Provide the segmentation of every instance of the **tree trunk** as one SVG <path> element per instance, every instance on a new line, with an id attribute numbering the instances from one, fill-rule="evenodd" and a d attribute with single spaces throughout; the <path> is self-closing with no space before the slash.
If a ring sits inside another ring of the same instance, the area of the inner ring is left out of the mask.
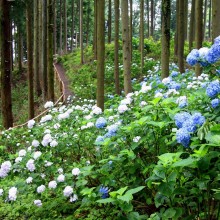
<path id="1" fill-rule="evenodd" d="M 220 35 L 220 27 L 219 23 L 220 19 L 220 1 L 218 0 L 212 0 L 212 41 L 214 41 L 214 39 Z"/>
<path id="2" fill-rule="evenodd" d="M 195 0 L 192 0 L 191 9 L 190 22 L 190 26 L 189 41 L 189 51 L 191 51 L 193 46 L 193 44 L 195 33 Z"/>
<path id="3" fill-rule="evenodd" d="M 147 0 L 147 37 L 150 37 L 150 11 L 149 0 Z"/>
<path id="4" fill-rule="evenodd" d="M 130 46 L 131 60 L 132 63 L 132 54 L 133 50 L 132 45 L 133 31 L 133 0 L 130 0 L 130 15 L 129 19 L 131 19 L 129 21 L 130 25 L 129 23 L 130 28 L 129 31 L 130 29 L 129 35 L 130 33 L 130 43 L 131 41 Z"/>
<path id="5" fill-rule="evenodd" d="M 184 29 L 185 27 L 184 34 L 184 40 L 187 40 L 188 36 L 188 0 L 184 0 Z"/>
<path id="6" fill-rule="evenodd" d="M 18 31 L 18 68 L 20 73 L 22 72 L 22 68 L 23 52 L 23 40 L 21 30 L 22 32 L 21 28 L 21 24 L 19 24 L 17 28 L 19 29 L 17 29 Z"/>
<path id="7" fill-rule="evenodd" d="M 74 35 L 74 31 L 75 23 L 74 21 L 75 9 L 74 5 L 75 1 L 73 0 L 72 1 L 72 11 L 71 16 L 72 20 L 71 31 L 71 51 L 73 51 L 73 42 L 74 44 L 73 40 L 74 38 L 73 39 Z"/>
<path id="8" fill-rule="evenodd" d="M 140 44 L 141 60 L 141 72 L 143 75 L 144 63 L 144 0 L 141 0 L 140 3 Z"/>
<path id="9" fill-rule="evenodd" d="M 33 82 L 34 78 L 33 61 L 33 35 L 32 31 L 33 27 L 32 25 L 33 11 L 33 6 L 29 0 L 26 7 L 27 7 L 26 11 L 27 15 L 26 14 L 27 20 L 26 18 L 27 30 L 27 51 L 28 69 L 28 99 L 29 107 L 28 114 L 28 118 L 31 119 L 34 117 L 34 95 Z"/>
<path id="10" fill-rule="evenodd" d="M 111 43 L 112 25 L 111 26 L 112 20 L 112 13 L 111 6 L 112 8 L 111 4 L 111 0 L 109 0 L 108 11 L 108 43 Z"/>
<path id="11" fill-rule="evenodd" d="M 154 0 L 151 0 L 151 31 L 150 36 L 152 36 L 153 38 L 154 32 Z"/>
<path id="12" fill-rule="evenodd" d="M 128 18 L 129 20 L 128 13 L 128 0 L 121 0 L 121 7 L 122 25 L 122 35 L 123 53 L 123 58 L 124 76 L 124 89 L 125 95 L 126 95 L 131 92 L 132 92 L 131 75 L 131 63 L 130 44 L 129 31 Z"/>
<path id="13" fill-rule="evenodd" d="M 53 101 L 54 101 L 54 77 L 53 60 L 53 8 L 54 0 L 48 0 L 48 20 L 47 30 L 48 32 L 48 41 L 47 54 L 48 72 L 47 70 L 48 76 L 48 100 Z"/>
<path id="14" fill-rule="evenodd" d="M 89 36 L 90 30 L 89 32 L 90 26 L 90 2 L 86 3 L 88 4 L 87 9 L 87 20 L 86 24 L 87 22 L 86 27 L 87 31 L 86 32 L 86 44 L 88 47 L 89 41 Z"/>
<path id="15" fill-rule="evenodd" d="M 203 4 L 203 0 L 196 0 L 196 21 L 195 36 L 196 48 L 199 49 L 202 47 L 203 35 Z M 202 68 L 201 68 L 199 64 L 197 64 L 195 69 L 196 75 L 197 76 L 201 75 Z"/>
<path id="16" fill-rule="evenodd" d="M 211 23 L 212 17 L 212 0 L 209 0 L 209 20 L 208 31 L 208 35 L 209 41 L 211 38 L 211 25 L 212 21 Z"/>
<path id="17" fill-rule="evenodd" d="M 54 18 L 53 16 L 54 22 L 53 20 L 54 25 L 53 36 L 54 34 L 53 39 L 54 40 L 53 45 L 54 50 L 53 53 L 56 54 L 57 54 L 57 22 L 56 24 L 57 18 L 57 11 L 56 7 L 57 9 L 56 4 L 57 6 L 56 1 L 57 0 L 54 0 L 53 10 L 54 12 Z"/>
<path id="18" fill-rule="evenodd" d="M 182 74 L 183 73 L 185 72 L 184 65 L 184 34 L 184 1 L 180 0 L 179 1 L 179 8 L 178 25 L 178 35 L 177 33 L 178 39 L 178 62 L 179 70 Z"/>
<path id="19" fill-rule="evenodd" d="M 162 40 L 161 38 L 162 44 L 161 63 L 162 75 L 162 79 L 168 77 L 169 75 L 169 66 L 170 48 L 170 27 L 171 11 L 170 7 L 171 5 L 171 1 L 169 0 L 162 0 Z"/>
<path id="20" fill-rule="evenodd" d="M 206 38 L 206 30 L 207 16 L 207 0 L 205 0 L 204 7 L 204 14 L 203 12 L 204 16 L 203 29 L 203 40 L 207 39 Z"/>
<path id="21" fill-rule="evenodd" d="M 63 1 L 64 15 L 64 41 L 63 39 L 64 45 L 64 52 L 66 55 L 67 51 L 67 5 L 66 0 Z"/>
<path id="22" fill-rule="evenodd" d="M 39 51 L 39 75 L 41 91 L 42 93 L 43 87 L 43 76 L 42 72 L 43 66 L 43 61 L 42 57 L 43 49 L 43 40 L 42 38 L 43 28 L 42 24 L 43 25 L 42 17 L 43 11 L 43 2 L 40 0 L 38 4 L 39 8 L 38 7 L 39 11 L 39 17 L 38 15 L 39 21 L 38 20 L 39 24 L 39 29 L 38 33 L 39 43 L 38 49 Z"/>
<path id="23" fill-rule="evenodd" d="M 44 0 L 43 3 L 43 18 L 42 16 L 43 22 L 43 29 L 42 38 L 43 42 L 42 55 L 43 64 L 42 71 L 42 77 L 43 93 L 43 97 L 44 101 L 46 101 L 48 96 L 48 91 L 47 70 L 47 64 L 48 66 L 47 59 L 47 26 L 48 23 L 47 18 L 47 0 Z"/>
<path id="24" fill-rule="evenodd" d="M 119 7 L 119 0 L 114 0 L 115 16 L 115 35 L 114 42 L 115 46 L 114 51 L 114 70 L 115 86 L 115 90 L 116 94 L 120 95 L 120 89 L 119 72 L 119 52 L 118 54 L 119 46 L 119 12 L 120 14 Z"/>
<path id="25" fill-rule="evenodd" d="M 178 32 L 179 24 L 179 1 L 181 0 L 176 0 L 176 29 L 174 41 L 175 42 L 174 49 L 174 54 L 177 58 L 178 54 L 178 34 L 179 30 Z"/>
<path id="26" fill-rule="evenodd" d="M 94 58 L 96 61 L 97 59 L 97 0 L 94 0 L 94 31 L 93 42 Z"/>
<path id="27" fill-rule="evenodd" d="M 11 57 L 10 50 L 7 49 L 10 47 L 10 43 L 8 39 L 10 39 L 11 32 L 10 25 L 10 4 L 11 3 L 6 0 L 0 0 L 1 18 L 0 34 L 1 40 L 1 101 L 2 121 L 3 125 L 6 129 L 13 126 L 12 106 L 11 91 Z"/>
<path id="28" fill-rule="evenodd" d="M 62 4 L 63 0 L 60 0 L 60 34 L 59 32 L 60 36 L 58 37 L 60 37 L 59 41 L 60 51 L 60 55 L 62 55 L 63 51 L 63 44 L 62 35 L 63 31 L 62 24 Z"/>
<path id="29" fill-rule="evenodd" d="M 81 64 L 85 63 L 84 62 L 83 49 L 83 0 L 80 0 L 80 43 L 81 57 Z"/>
<path id="30" fill-rule="evenodd" d="M 104 76 L 105 68 L 104 70 L 105 54 L 105 1 L 101 0 L 97 0 L 97 106 L 104 110 Z"/>

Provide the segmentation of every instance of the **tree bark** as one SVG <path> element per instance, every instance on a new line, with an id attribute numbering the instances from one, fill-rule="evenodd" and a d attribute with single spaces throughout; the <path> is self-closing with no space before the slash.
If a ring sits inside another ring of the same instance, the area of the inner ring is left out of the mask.
<path id="1" fill-rule="evenodd" d="M 2 121 L 4 128 L 8 128 L 13 126 L 12 106 L 11 91 L 11 55 L 9 50 L 7 49 L 10 47 L 10 43 L 8 39 L 10 39 L 11 32 L 10 25 L 10 4 L 11 3 L 6 0 L 0 0 L 1 18 L 0 34 L 1 40 L 1 103 Z"/>
<path id="2" fill-rule="evenodd" d="M 96 61 L 97 59 L 97 0 L 94 0 L 94 31 L 93 42 L 94 58 Z"/>
<path id="3" fill-rule="evenodd" d="M 162 79 L 168 77 L 169 75 L 169 66 L 170 48 L 170 27 L 171 11 L 170 7 L 171 5 L 171 1 L 169 0 L 162 0 L 162 40 L 161 38 L 162 44 L 162 48 L 161 59 Z"/>
<path id="4" fill-rule="evenodd" d="M 105 68 L 104 70 L 105 54 L 105 9 L 105 1 L 101 0 L 97 0 L 97 106 L 104 110 L 104 76 Z"/>
<path id="5" fill-rule="evenodd" d="M 60 51 L 60 55 L 62 55 L 63 51 L 63 44 L 62 35 L 63 31 L 62 24 L 62 4 L 63 0 L 60 0 L 60 33 L 58 34 L 60 34 L 59 38 L 60 36 L 59 41 Z"/>
<path id="6" fill-rule="evenodd" d="M 212 41 L 214 41 L 214 39 L 220 35 L 220 27 L 219 23 L 220 19 L 220 1 L 218 0 L 212 0 Z"/>
<path id="7" fill-rule="evenodd" d="M 207 0 L 205 0 L 204 5 L 204 14 L 203 12 L 204 16 L 203 29 L 203 40 L 207 39 L 206 38 L 206 30 L 207 16 Z"/>
<path id="8" fill-rule="evenodd" d="M 48 0 L 48 21 L 47 27 L 48 35 L 47 59 L 48 71 L 47 69 L 48 77 L 48 100 L 53 101 L 54 101 L 54 76 L 53 59 L 53 8 L 54 0 Z"/>
<path id="9" fill-rule="evenodd" d="M 153 38 L 154 34 L 154 0 L 151 0 L 151 29 L 150 36 L 152 36 Z"/>
<path id="10" fill-rule="evenodd" d="M 181 0 L 176 0 L 176 29 L 174 41 L 175 42 L 174 49 L 174 55 L 177 56 L 178 56 L 178 34 L 179 30 L 178 32 L 179 24 L 179 1 Z"/>
<path id="11" fill-rule="evenodd" d="M 184 40 L 187 40 L 188 36 L 188 0 L 184 0 L 184 29 L 185 27 L 184 34 Z"/>
<path id="12" fill-rule="evenodd" d="M 123 53 L 123 58 L 124 76 L 124 89 L 125 95 L 126 95 L 131 92 L 132 92 L 131 75 L 131 61 L 130 44 L 129 31 L 128 18 L 129 20 L 128 13 L 128 0 L 121 0 L 121 7 L 122 25 L 122 35 Z"/>
<path id="13" fill-rule="evenodd" d="M 212 18 L 212 0 L 209 0 L 209 20 L 208 31 L 208 35 L 209 41 L 211 38 L 211 26 L 212 20 L 211 22 Z"/>
<path id="14" fill-rule="evenodd" d="M 130 28 L 129 31 L 130 29 L 129 35 L 130 33 L 130 43 L 131 41 L 130 46 L 131 60 L 132 63 L 132 55 L 133 49 L 132 45 L 133 31 L 133 0 L 130 0 L 129 4 L 130 2 L 130 11 L 129 24 Z"/>
<path id="15" fill-rule="evenodd" d="M 22 68 L 23 52 L 23 42 L 22 33 L 21 24 L 18 24 L 17 31 L 18 29 L 18 68 L 20 73 L 22 72 Z"/>
<path id="16" fill-rule="evenodd" d="M 143 73 L 144 65 L 144 0 L 141 0 L 140 3 L 140 44 L 141 60 L 141 73 Z"/>
<path id="17" fill-rule="evenodd" d="M 54 18 L 53 24 L 54 22 L 53 36 L 54 34 L 53 38 L 54 42 L 53 40 L 53 46 L 54 50 L 53 53 L 56 54 L 57 54 L 57 21 L 56 23 L 57 19 L 57 7 L 56 0 L 54 0 L 53 11 L 54 11 L 54 15 L 53 20 Z"/>
<path id="18" fill-rule="evenodd" d="M 73 0 L 72 1 L 72 11 L 71 16 L 72 20 L 71 31 L 71 51 L 73 51 L 73 40 L 74 38 L 73 39 L 74 35 L 74 30 L 75 24 L 74 20 L 75 10 L 75 6 L 74 5 L 75 1 Z"/>
<path id="19" fill-rule="evenodd" d="M 196 21 L 195 36 L 196 48 L 199 49 L 202 47 L 203 35 L 203 0 L 196 0 Z M 197 76 L 201 75 L 202 69 L 199 64 L 197 64 L 195 69 L 196 75 Z"/>
<path id="20" fill-rule="evenodd" d="M 32 27 L 33 10 L 33 6 L 30 1 L 27 4 L 26 13 L 27 21 L 26 19 L 27 29 L 27 50 L 28 68 L 28 101 L 29 107 L 28 114 L 28 118 L 31 119 L 34 117 L 34 95 L 33 82 L 34 78 L 33 61 L 33 43 L 32 45 L 33 39 Z"/>
<path id="21" fill-rule="evenodd" d="M 67 5 L 66 0 L 63 0 L 64 15 L 64 41 L 63 39 L 64 45 L 64 52 L 66 55 L 67 51 Z"/>
<path id="22" fill-rule="evenodd" d="M 84 62 L 83 47 L 83 0 L 80 0 L 80 44 L 81 58 L 81 64 L 85 63 Z"/>
<path id="23" fill-rule="evenodd" d="M 190 26 L 189 41 L 189 51 L 191 51 L 193 46 L 193 44 L 195 33 L 195 0 L 192 0 L 191 9 L 190 22 Z"/>
<path id="24" fill-rule="evenodd" d="M 150 37 L 150 11 L 149 0 L 147 0 L 147 37 Z"/>
<path id="25" fill-rule="evenodd" d="M 119 52 L 118 54 L 119 46 L 119 12 L 120 14 L 119 7 L 119 0 L 114 0 L 115 16 L 115 33 L 114 42 L 115 46 L 114 51 L 114 70 L 115 86 L 115 90 L 116 94 L 120 95 L 120 89 L 119 72 Z"/>
<path id="26" fill-rule="evenodd" d="M 112 30 L 112 13 L 111 6 L 112 8 L 111 4 L 112 6 L 111 1 L 112 0 L 109 0 L 108 11 L 108 42 L 110 45 L 111 41 L 111 36 L 112 32 L 111 34 Z"/>

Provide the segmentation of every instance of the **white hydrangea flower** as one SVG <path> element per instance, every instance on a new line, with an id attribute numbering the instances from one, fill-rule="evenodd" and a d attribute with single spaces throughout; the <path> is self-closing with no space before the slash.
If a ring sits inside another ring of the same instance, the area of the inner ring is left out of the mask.
<path id="1" fill-rule="evenodd" d="M 43 206 L 42 205 L 42 201 L 40 200 L 34 200 L 34 204 L 39 207 Z"/>
<path id="2" fill-rule="evenodd" d="M 54 103 L 51 101 L 47 101 L 44 106 L 44 108 L 50 108 L 54 106 Z"/>
<path id="3" fill-rule="evenodd" d="M 51 147 L 56 147 L 58 144 L 59 143 L 55 140 L 53 140 L 50 144 Z"/>
<path id="4" fill-rule="evenodd" d="M 15 187 L 11 187 L 9 190 L 9 196 L 8 197 L 9 201 L 16 201 L 17 197 L 17 188 Z"/>
<path id="5" fill-rule="evenodd" d="M 45 191 L 46 188 L 45 185 L 40 185 L 42 186 L 37 187 L 37 193 L 41 193 Z"/>
<path id="6" fill-rule="evenodd" d="M 84 117 L 86 120 L 89 120 L 93 117 L 90 115 L 88 115 Z"/>
<path id="7" fill-rule="evenodd" d="M 98 115 L 102 113 L 102 109 L 96 106 L 93 106 L 92 111 L 93 114 Z"/>
<path id="8" fill-rule="evenodd" d="M 70 117 L 69 113 L 67 112 L 63 113 L 58 115 L 58 120 L 62 120 Z"/>
<path id="9" fill-rule="evenodd" d="M 4 192 L 4 190 L 2 189 L 0 189 L 0 196 L 2 196 Z"/>
<path id="10" fill-rule="evenodd" d="M 51 141 L 52 143 L 52 138 L 51 134 L 46 134 L 43 138 L 42 142 L 41 142 L 43 146 L 47 146 Z"/>
<path id="11" fill-rule="evenodd" d="M 63 195 L 66 197 L 70 197 L 73 192 L 73 188 L 70 186 L 66 186 L 63 192 Z"/>
<path id="12" fill-rule="evenodd" d="M 50 181 L 48 185 L 48 188 L 55 189 L 57 186 L 57 182 L 53 180 L 54 181 Z"/>
<path id="13" fill-rule="evenodd" d="M 142 107 L 147 105 L 147 102 L 143 101 L 141 101 L 140 106 Z"/>
<path id="14" fill-rule="evenodd" d="M 50 129 L 46 129 L 44 132 L 44 134 L 50 134 L 51 132 L 51 130 Z"/>
<path id="15" fill-rule="evenodd" d="M 156 98 L 159 97 L 163 97 L 163 94 L 159 92 L 157 92 L 154 97 Z"/>
<path id="16" fill-rule="evenodd" d="M 54 163 L 47 161 L 45 161 L 45 167 L 48 167 L 52 165 Z"/>
<path id="17" fill-rule="evenodd" d="M 33 120 L 29 120 L 27 125 L 29 129 L 33 128 L 33 127 L 35 124 L 35 120 L 31 119 Z"/>
<path id="18" fill-rule="evenodd" d="M 78 197 L 75 193 L 74 195 L 70 197 L 70 202 L 74 202 L 78 200 Z"/>
<path id="19" fill-rule="evenodd" d="M 35 166 L 34 161 L 35 160 L 31 159 L 27 161 L 29 162 L 26 163 L 26 168 L 31 172 L 32 172 L 36 169 Z"/>
<path id="20" fill-rule="evenodd" d="M 63 173 L 63 169 L 61 168 L 59 168 L 58 171 L 59 174 L 62 174 Z"/>
<path id="21" fill-rule="evenodd" d="M 57 122 L 54 126 L 54 130 L 55 128 L 56 130 L 60 128 L 60 124 L 58 123 Z"/>
<path id="22" fill-rule="evenodd" d="M 152 87 L 151 86 L 147 86 L 144 84 L 143 84 L 141 89 L 140 92 L 145 93 L 146 93 L 152 89 Z"/>
<path id="23" fill-rule="evenodd" d="M 86 126 L 87 128 L 94 127 L 94 123 L 92 122 L 88 122 Z"/>
<path id="24" fill-rule="evenodd" d="M 19 157 L 24 157 L 26 154 L 26 150 L 22 149 L 23 150 L 20 150 L 18 154 L 19 154 Z"/>
<path id="25" fill-rule="evenodd" d="M 57 177 L 57 181 L 60 182 L 64 182 L 65 180 L 65 175 L 61 174 Z"/>
<path id="26" fill-rule="evenodd" d="M 128 109 L 127 105 L 119 105 L 118 110 L 119 113 L 123 113 L 128 110 Z"/>
<path id="27" fill-rule="evenodd" d="M 42 153 L 40 151 L 36 151 L 35 153 L 34 151 L 33 157 L 35 160 L 39 158 L 40 157 Z"/>
<path id="28" fill-rule="evenodd" d="M 26 180 L 27 185 L 28 184 L 32 183 L 33 179 L 32 177 L 28 177 Z"/>
<path id="29" fill-rule="evenodd" d="M 21 162 L 23 158 L 22 157 L 18 157 L 15 159 L 15 163 L 17 163 Z"/>
<path id="30" fill-rule="evenodd" d="M 133 142 L 137 143 L 141 138 L 140 136 L 137 136 L 133 138 Z"/>
<path id="31" fill-rule="evenodd" d="M 72 170 L 72 174 L 75 176 L 78 176 L 80 173 L 81 172 L 79 168 L 75 168 Z"/>
<path id="32" fill-rule="evenodd" d="M 47 116 L 43 116 L 40 121 L 40 123 L 42 123 L 52 120 L 52 115 L 45 115 Z"/>
<path id="33" fill-rule="evenodd" d="M 0 173 L 0 178 L 2 178 L 6 177 L 11 169 L 11 165 L 12 166 L 10 161 L 6 161 L 1 164 Z"/>
<path id="34" fill-rule="evenodd" d="M 39 141 L 37 140 L 33 140 L 31 145 L 36 148 L 37 147 L 40 145 Z"/>

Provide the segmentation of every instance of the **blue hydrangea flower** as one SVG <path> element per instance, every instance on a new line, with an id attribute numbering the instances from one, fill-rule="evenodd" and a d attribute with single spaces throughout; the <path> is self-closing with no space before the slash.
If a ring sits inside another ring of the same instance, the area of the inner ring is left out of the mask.
<path id="1" fill-rule="evenodd" d="M 104 137 L 103 136 L 99 136 L 96 138 L 96 142 L 103 142 L 104 141 Z"/>
<path id="2" fill-rule="evenodd" d="M 98 118 L 95 124 L 97 128 L 101 128 L 105 127 L 107 122 L 105 118 L 101 117 L 99 118 Z"/>
<path id="3" fill-rule="evenodd" d="M 214 40 L 214 44 L 216 44 L 220 43 L 220 36 L 216 37 Z"/>
<path id="4" fill-rule="evenodd" d="M 183 108 L 187 106 L 188 105 L 187 100 L 184 100 L 180 101 L 180 102 L 178 106 L 179 108 Z"/>
<path id="5" fill-rule="evenodd" d="M 169 89 L 171 89 L 180 90 L 181 88 L 181 84 L 179 83 L 177 83 L 173 81 L 168 85 Z"/>
<path id="6" fill-rule="evenodd" d="M 190 142 L 190 133 L 184 128 L 179 128 L 181 129 L 177 130 L 176 135 L 177 143 L 179 143 L 183 145 L 184 147 L 188 147 Z"/>
<path id="7" fill-rule="evenodd" d="M 188 112 L 180 112 L 182 113 L 177 113 L 174 118 L 175 119 L 175 123 L 178 128 L 182 128 L 184 122 L 192 117 L 191 116 Z"/>
<path id="8" fill-rule="evenodd" d="M 109 190 L 108 187 L 105 187 L 101 186 L 101 189 L 100 187 L 99 191 L 101 194 L 102 199 L 108 198 L 109 194 L 108 195 Z"/>
<path id="9" fill-rule="evenodd" d="M 216 41 L 217 42 L 213 44 L 209 50 L 206 56 L 206 60 L 211 64 L 215 63 L 219 60 L 220 56 L 220 42 Z"/>
<path id="10" fill-rule="evenodd" d="M 176 71 L 172 71 L 171 73 L 171 77 L 175 77 L 178 76 L 179 73 Z"/>
<path id="11" fill-rule="evenodd" d="M 216 81 L 211 82 L 208 86 L 206 90 L 206 94 L 211 98 L 215 98 L 220 92 L 220 84 L 218 80 L 214 80 Z"/>
<path id="12" fill-rule="evenodd" d="M 197 128 L 197 127 L 192 118 L 191 116 L 191 118 L 187 120 L 184 122 L 183 121 L 183 126 L 181 127 L 185 129 L 189 132 L 195 132 Z"/>
<path id="13" fill-rule="evenodd" d="M 198 63 L 199 56 L 199 52 L 198 49 L 193 49 L 188 55 L 186 59 L 187 63 L 191 66 L 193 66 Z"/>
<path id="14" fill-rule="evenodd" d="M 205 117 L 201 115 L 203 114 L 200 113 L 194 113 L 191 118 L 196 126 L 202 126 L 205 121 Z"/>
<path id="15" fill-rule="evenodd" d="M 213 99 L 211 102 L 211 104 L 213 108 L 217 108 L 220 104 L 220 99 L 216 98 L 217 99 Z"/>

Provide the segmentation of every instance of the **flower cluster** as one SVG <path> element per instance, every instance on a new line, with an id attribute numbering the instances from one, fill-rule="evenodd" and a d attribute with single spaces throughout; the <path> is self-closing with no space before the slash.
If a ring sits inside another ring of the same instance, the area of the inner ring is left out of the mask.
<path id="1" fill-rule="evenodd" d="M 217 80 L 213 81 L 208 85 L 208 86 L 206 90 L 206 94 L 211 98 L 215 98 L 219 93 L 220 95 L 220 82 Z"/>
<path id="2" fill-rule="evenodd" d="M 108 187 L 101 186 L 101 188 L 99 190 L 100 193 L 102 198 L 104 199 L 108 197 L 109 195 L 108 196 L 109 191 Z"/>
<path id="3" fill-rule="evenodd" d="M 17 197 L 17 188 L 15 187 L 13 187 L 9 189 L 9 193 L 8 197 L 9 201 L 16 201 Z"/>
<path id="4" fill-rule="evenodd" d="M 10 161 L 6 161 L 1 164 L 0 173 L 0 178 L 3 178 L 7 176 L 11 169 L 11 165 L 12 166 Z"/>
<path id="5" fill-rule="evenodd" d="M 105 127 L 107 122 L 105 118 L 103 117 L 99 117 L 101 118 L 98 118 L 95 124 L 96 127 L 99 128 L 104 128 Z"/>

